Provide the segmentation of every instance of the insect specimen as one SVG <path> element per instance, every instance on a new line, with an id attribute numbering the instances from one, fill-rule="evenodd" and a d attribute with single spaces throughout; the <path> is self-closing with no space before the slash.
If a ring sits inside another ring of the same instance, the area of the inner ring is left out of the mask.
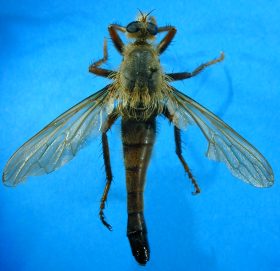
<path id="1" fill-rule="evenodd" d="M 249 143 L 215 115 L 192 99 L 171 86 L 171 81 L 187 79 L 198 74 L 207 67 L 222 61 L 224 57 L 223 52 L 218 58 L 200 65 L 192 72 L 164 73 L 160 63 L 159 57 L 166 49 L 173 39 L 176 33 L 176 28 L 172 26 L 158 27 L 154 17 L 140 12 L 139 16 L 125 27 L 115 24 L 109 25 L 108 30 L 114 46 L 123 58 L 120 66 L 117 72 L 99 67 L 108 59 L 106 39 L 104 43 L 104 57 L 90 66 L 89 71 L 94 74 L 108 78 L 113 81 L 96 93 L 85 99 L 58 117 L 18 149 L 8 162 L 3 172 L 3 182 L 8 185 L 14 186 L 20 183 L 30 176 L 46 174 L 58 169 L 72 159 L 92 134 L 100 134 L 102 139 L 103 154 L 106 176 L 106 184 L 101 201 L 99 216 L 103 224 L 109 229 L 112 229 L 105 218 L 104 211 L 105 205 L 112 180 L 111 166 L 107 132 L 118 118 L 121 118 L 121 125 L 124 161 L 126 174 L 128 223 L 127 234 L 134 257 L 141 264 L 145 264 L 149 260 L 150 254 L 146 227 L 143 212 L 143 195 L 146 173 L 155 139 L 156 129 L 156 118 L 161 115 L 167 118 L 174 126 L 176 153 L 195 188 L 195 194 L 199 193 L 200 189 L 189 168 L 182 154 L 181 141 L 181 129 L 187 125 L 197 124 L 208 142 L 207 158 L 224 162 L 233 175 L 252 185 L 259 187 L 270 187 L 274 181 L 273 171 L 264 157 Z M 125 45 L 120 37 L 119 32 L 125 33 L 131 42 Z M 153 42 L 158 33 L 166 33 L 158 44 Z"/>

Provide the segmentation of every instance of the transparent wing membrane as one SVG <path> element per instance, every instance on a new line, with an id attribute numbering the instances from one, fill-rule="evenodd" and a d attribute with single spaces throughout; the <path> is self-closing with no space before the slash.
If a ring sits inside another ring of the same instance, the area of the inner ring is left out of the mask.
<path id="1" fill-rule="evenodd" d="M 174 117 L 175 121 L 174 123 L 178 128 L 182 128 L 182 125 L 196 123 L 208 141 L 208 149 L 206 155 L 209 159 L 224 162 L 234 176 L 257 187 L 268 187 L 274 184 L 274 175 L 271 167 L 267 161 L 258 150 L 256 150 L 253 146 L 215 115 L 184 94 L 173 88 L 174 100 L 169 102 L 169 107 L 173 107 Z"/>
<path id="2" fill-rule="evenodd" d="M 5 168 L 3 174 L 3 182 L 7 185 L 14 186 L 23 181 L 30 176 L 43 175 L 51 172 L 61 167 L 72 159 L 83 146 L 88 138 L 95 133 L 98 133 L 103 121 L 109 113 L 104 103 L 108 94 L 109 85 L 98 92 L 88 97 L 58 117 L 18 149 L 10 159 Z"/>

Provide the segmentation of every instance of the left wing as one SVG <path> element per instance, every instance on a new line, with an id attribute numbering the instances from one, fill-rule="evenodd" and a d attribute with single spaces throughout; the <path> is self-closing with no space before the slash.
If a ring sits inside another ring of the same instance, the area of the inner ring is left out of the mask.
<path id="1" fill-rule="evenodd" d="M 258 150 L 254 148 L 251 144 L 215 115 L 189 97 L 172 87 L 173 91 L 169 99 L 166 103 L 168 109 L 173 116 L 174 120 L 173 122 L 179 129 L 186 125 L 195 123 L 201 130 L 208 142 L 208 149 L 206 154 L 207 158 L 218 161 L 224 162 L 234 176 L 248 183 L 257 187 L 268 187 L 273 185 L 274 181 L 274 177 L 272 169 L 268 162 Z"/>
<path id="2" fill-rule="evenodd" d="M 111 85 L 107 85 L 106 87 L 85 99 L 61 115 L 49 124 L 38 133 L 30 139 L 15 152 L 6 165 L 2 177 L 4 184 L 14 186 L 23 181 L 28 177 L 38 175 L 47 174 L 61 167 L 72 159 L 82 147 L 91 134 L 99 132 L 102 122 L 112 110 L 110 103 L 105 103 L 108 96 Z"/>

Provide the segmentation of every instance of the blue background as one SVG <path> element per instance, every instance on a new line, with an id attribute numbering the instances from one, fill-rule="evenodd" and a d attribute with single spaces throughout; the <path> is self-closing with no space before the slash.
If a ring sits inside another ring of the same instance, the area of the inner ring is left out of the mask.
<path id="1" fill-rule="evenodd" d="M 108 37 L 107 24 L 114 22 L 126 25 L 135 19 L 137 8 L 147 12 L 153 9 L 159 25 L 171 24 L 179 28 L 175 40 L 162 57 L 161 62 L 166 72 L 190 71 L 199 64 L 219 55 L 222 49 L 226 55 L 225 61 L 208 69 L 195 78 L 174 84 L 178 88 L 216 113 L 258 148 L 272 165 L 276 178 L 276 184 L 270 189 L 257 189 L 233 178 L 224 165 L 207 160 L 204 156 L 207 144 L 198 130 L 191 128 L 184 138 L 185 146 L 185 156 L 202 190 L 200 196 L 191 196 L 192 188 L 174 152 L 173 129 L 163 118 L 159 118 L 157 141 L 148 173 L 145 195 L 145 216 L 148 227 L 151 252 L 151 259 L 145 268 L 151 270 L 280 270 L 280 254 L 279 139 L 279 123 L 280 79 L 279 72 L 280 2 L 263 0 L 247 1 L 234 0 L 228 1 L 99 1 L 56 1 L 12 0 L 7 3 L 2 0 L 0 4 L 0 130 L 0 169 L 4 168 L 6 161 L 19 146 L 62 112 L 107 84 L 108 80 L 96 77 L 88 73 L 89 64 L 102 56 L 103 38 Z M 98 219 L 99 202 L 105 182 L 99 138 L 79 153 L 78 157 L 60 170 L 49 175 L 33 178 L 14 189 L 0 186 L 0 271 L 65 270 L 143 270 L 133 259 L 126 235 L 126 197 L 119 121 L 109 133 L 114 180 L 105 212 L 109 222 L 113 225 L 113 233 L 105 229 Z M 122 59 L 109 41 L 109 62 L 104 66 L 115 70 Z"/>

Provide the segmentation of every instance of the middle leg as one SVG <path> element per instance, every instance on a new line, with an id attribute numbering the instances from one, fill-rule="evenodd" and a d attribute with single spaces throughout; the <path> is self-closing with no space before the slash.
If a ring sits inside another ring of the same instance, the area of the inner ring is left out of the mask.
<path id="1" fill-rule="evenodd" d="M 103 58 L 95 62 L 89 66 L 89 72 L 90 72 L 99 76 L 102 76 L 107 78 L 114 75 L 116 72 L 111 70 L 105 69 L 98 67 L 100 66 L 108 60 L 108 56 L 107 41 L 108 40 L 104 39 L 103 54 Z"/>
<path id="2" fill-rule="evenodd" d="M 202 64 L 195 69 L 195 70 L 191 72 L 187 72 L 173 73 L 166 74 L 169 79 L 170 77 L 171 81 L 173 81 L 187 79 L 195 76 L 198 74 L 207 67 L 217 63 L 223 61 L 224 57 L 224 53 L 222 51 L 219 57 L 207 62 Z"/>

